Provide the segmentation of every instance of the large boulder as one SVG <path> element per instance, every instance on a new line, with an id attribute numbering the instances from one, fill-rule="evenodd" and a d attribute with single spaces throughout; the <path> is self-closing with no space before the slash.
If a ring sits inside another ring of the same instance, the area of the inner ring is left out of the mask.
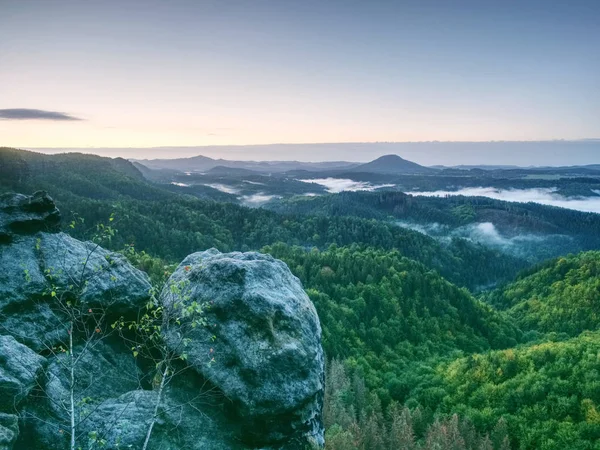
<path id="1" fill-rule="evenodd" d="M 221 405 L 223 400 L 222 396 L 199 383 L 197 375 L 190 371 L 174 377 L 160 402 L 158 412 L 158 419 L 153 428 L 149 444 L 151 450 L 185 449 L 190 450 L 249 450 L 249 447 L 240 442 L 237 432 L 237 423 L 225 414 Z M 93 432 L 103 436 L 106 442 L 105 448 L 140 448 L 140 443 L 144 441 L 158 399 L 157 390 L 134 390 L 115 398 L 104 401 L 98 410 L 84 425 L 87 432 Z"/>
<path id="2" fill-rule="evenodd" d="M 147 275 L 131 266 L 122 255 L 108 251 L 93 242 L 82 242 L 56 230 L 55 223 L 59 215 L 50 197 L 44 193 L 37 193 L 30 197 L 19 194 L 6 194 L 0 198 L 0 233 L 9 238 L 0 241 L 0 332 L 10 334 L 36 350 L 40 350 L 63 337 L 66 330 L 62 318 L 52 306 L 56 300 L 51 294 L 70 292 L 80 300 L 91 307 L 102 307 L 107 309 L 112 316 L 133 315 L 150 299 L 151 287 Z"/>
<path id="3" fill-rule="evenodd" d="M 161 301 L 166 308 L 188 307 L 197 304 L 209 306 L 202 316 L 207 326 L 189 326 L 193 316 L 170 325 L 166 334 L 167 341 L 173 350 L 183 352 L 188 363 L 196 372 L 216 386 L 231 403 L 231 408 L 240 424 L 240 440 L 257 447 L 292 448 L 303 448 L 311 444 L 319 446 L 323 444 L 323 429 L 321 413 L 324 382 L 323 355 L 319 320 L 313 305 L 297 279 L 283 262 L 259 253 L 223 253 L 213 250 L 191 254 L 181 263 L 171 277 L 161 295 Z M 184 347 L 180 343 L 187 339 L 190 343 Z"/>
<path id="4" fill-rule="evenodd" d="M 45 358 L 39 355 L 24 345 L 20 344 L 11 336 L 0 336 L 0 412 L 14 413 L 18 405 L 31 391 L 36 385 L 38 379 L 46 362 Z"/>
<path id="5" fill-rule="evenodd" d="M 19 343 L 11 336 L 0 336 L 0 450 L 11 450 L 15 444 L 19 435 L 18 414 L 20 404 L 36 386 L 44 367 L 46 360 L 27 347 Z"/>
<path id="6" fill-rule="evenodd" d="M 278 449 L 292 450 L 323 446 L 322 404 L 324 377 L 320 325 L 314 308 L 299 282 L 282 262 L 258 253 L 222 254 L 215 250 L 190 255 L 173 274 L 160 299 L 169 312 L 176 305 L 185 306 L 187 313 L 165 324 L 164 341 L 180 359 L 170 361 L 177 375 L 168 381 L 160 398 L 156 388 L 160 373 L 153 361 L 134 356 L 130 330 L 121 335 L 109 325 L 121 317 L 135 318 L 152 297 L 148 276 L 132 267 L 122 256 L 106 250 L 94 243 L 79 241 L 57 230 L 59 214 L 50 197 L 42 192 L 30 197 L 17 194 L 0 196 L 0 450 L 67 448 L 69 438 L 70 382 L 69 319 L 65 314 L 65 302 L 77 301 L 85 318 L 73 332 L 75 366 L 73 395 L 76 411 L 77 445 L 86 448 L 98 437 L 104 449 L 141 448 L 150 423 L 155 420 L 149 450 L 169 450 L 174 448 L 223 450 Z M 100 308 L 105 315 L 103 328 L 89 328 L 94 312 Z M 211 306 L 197 316 L 198 305 Z"/>
<path id="7" fill-rule="evenodd" d="M 15 234 L 28 234 L 39 231 L 50 231 L 55 229 L 60 221 L 60 214 L 53 201 L 47 192 L 39 191 L 30 196 L 19 194 L 5 194 L 0 197 L 0 242 L 9 242 Z"/>
<path id="8" fill-rule="evenodd" d="M 114 416 L 119 415 L 118 421 L 107 415 L 116 398 L 138 389 L 144 376 L 131 353 L 116 337 L 94 342 L 84 349 L 82 344 L 77 346 L 72 353 L 80 360 L 74 368 L 75 380 L 74 393 L 77 404 L 76 421 L 81 424 L 79 433 L 84 436 L 94 433 L 102 435 L 105 430 L 117 431 L 116 423 L 126 423 L 130 417 L 129 428 L 143 427 L 146 422 L 134 423 L 132 412 L 135 408 L 135 403 L 121 403 L 119 408 L 114 408 Z M 68 412 L 70 396 L 69 357 L 68 353 L 61 353 L 50 359 L 40 381 L 42 391 L 35 397 L 25 400 L 21 410 L 23 421 L 22 445 L 26 448 L 48 449 L 53 448 L 64 448 L 67 433 L 56 432 L 60 429 L 68 430 L 70 418 Z M 116 447 L 124 443 L 115 438 L 111 443 Z M 105 423 L 105 427 L 95 428 L 99 423 Z M 136 446 L 139 442 L 128 442 Z M 150 394 L 154 391 L 141 391 Z"/>

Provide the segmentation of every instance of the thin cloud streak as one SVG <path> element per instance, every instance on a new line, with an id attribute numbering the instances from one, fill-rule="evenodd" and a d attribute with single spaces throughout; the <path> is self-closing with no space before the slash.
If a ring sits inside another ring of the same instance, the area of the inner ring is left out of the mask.
<path id="1" fill-rule="evenodd" d="M 18 108 L 11 109 L 0 109 L 0 120 L 38 120 L 61 121 L 81 121 L 83 119 L 61 112 L 36 109 Z"/>

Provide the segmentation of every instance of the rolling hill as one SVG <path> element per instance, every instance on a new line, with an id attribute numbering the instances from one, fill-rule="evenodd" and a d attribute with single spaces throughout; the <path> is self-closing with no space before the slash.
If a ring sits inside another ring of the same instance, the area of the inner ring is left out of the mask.
<path id="1" fill-rule="evenodd" d="M 348 171 L 355 172 L 380 173 L 383 174 L 419 174 L 434 173 L 438 171 L 432 168 L 426 167 L 404 159 L 399 156 L 394 154 L 382 156 L 368 163 L 358 165 Z"/>
<path id="2" fill-rule="evenodd" d="M 583 253 L 561 257 L 543 264 L 522 274 L 516 281 L 504 287 L 491 292 L 487 297 L 488 302 L 501 309 L 505 309 L 518 325 L 525 330 L 537 330 L 543 332 L 562 332 L 575 336 L 586 330 L 597 330 L 600 325 L 600 251 L 591 251 Z"/>
<path id="3" fill-rule="evenodd" d="M 262 209 L 251 209 L 234 204 L 202 199 L 182 193 L 195 191 L 171 186 L 167 188 L 149 181 L 129 161 L 79 154 L 68 154 L 51 156 L 11 149 L 0 149 L 0 159 L 5 167 L 10 167 L 10 177 L 0 177 L 0 192 L 13 191 L 29 193 L 39 190 L 45 190 L 52 195 L 68 222 L 76 216 L 83 218 L 87 229 L 105 221 L 114 212 L 118 218 L 115 224 L 120 231 L 114 238 L 110 246 L 114 249 L 122 249 L 125 244 L 133 244 L 140 249 L 169 260 L 176 261 L 195 251 L 215 247 L 223 251 L 242 250 L 258 250 L 263 246 L 281 242 L 303 246 L 324 248 L 332 244 L 343 246 L 355 243 L 387 250 L 397 249 L 405 256 L 423 263 L 459 285 L 473 287 L 492 283 L 512 277 L 526 265 L 524 261 L 458 238 L 446 244 L 412 230 L 398 227 L 393 224 L 356 217 L 333 217 L 280 214 Z M 85 238 L 84 230 L 73 230 L 74 236 Z M 201 195 L 210 196 L 218 193 L 204 189 Z"/>

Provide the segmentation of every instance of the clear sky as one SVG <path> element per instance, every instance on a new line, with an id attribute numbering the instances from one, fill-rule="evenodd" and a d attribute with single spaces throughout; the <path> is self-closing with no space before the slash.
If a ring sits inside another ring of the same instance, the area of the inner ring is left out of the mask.
<path id="1" fill-rule="evenodd" d="M 20 147 L 136 147 L 326 142 L 540 140 L 600 137 L 600 0 L 501 0 L 392 0 L 388 1 L 286 0 L 143 0 L 0 0 L 0 145 Z M 301 155 L 272 155 L 270 159 L 302 159 Z"/>

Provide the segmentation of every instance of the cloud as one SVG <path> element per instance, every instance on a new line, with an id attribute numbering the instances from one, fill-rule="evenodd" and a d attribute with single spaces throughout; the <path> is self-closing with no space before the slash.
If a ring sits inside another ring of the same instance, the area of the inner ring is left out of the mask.
<path id="1" fill-rule="evenodd" d="M 444 191 L 418 192 L 414 191 L 406 193 L 418 196 L 434 196 L 441 197 L 457 195 L 470 196 L 481 196 L 511 202 L 533 202 L 541 204 L 566 208 L 587 212 L 591 212 L 600 213 L 600 197 L 576 197 L 568 198 L 556 193 L 556 188 L 510 189 L 500 189 L 489 187 L 476 187 L 474 188 L 465 188 L 455 191 Z"/>
<path id="2" fill-rule="evenodd" d="M 211 187 L 211 188 L 219 190 L 219 191 L 231 194 L 238 194 L 240 193 L 239 189 L 223 184 L 217 183 L 211 183 L 209 184 L 205 184 L 205 186 Z"/>
<path id="3" fill-rule="evenodd" d="M 452 238 L 461 238 L 496 249 L 515 256 L 533 261 L 547 259 L 565 253 L 565 248 L 572 249 L 572 238 L 566 235 L 554 234 L 545 235 L 521 232 L 515 229 L 508 230 L 511 236 L 503 234 L 492 222 L 480 222 L 466 225 L 455 228 L 437 222 L 421 224 L 405 221 L 395 221 L 398 226 L 411 229 L 435 238 L 443 242 L 449 243 Z"/>
<path id="4" fill-rule="evenodd" d="M 280 196 L 274 195 L 268 195 L 264 193 L 255 193 L 257 194 L 243 196 L 239 198 L 245 205 L 250 206 L 259 206 L 266 203 L 274 198 L 281 198 Z"/>
<path id="5" fill-rule="evenodd" d="M 389 187 L 394 187 L 395 185 L 391 184 L 373 185 L 368 182 L 362 182 L 349 179 L 341 179 L 328 177 L 330 178 L 316 179 L 310 179 L 298 180 L 302 182 L 319 184 L 326 187 L 328 192 L 333 193 L 337 193 L 345 191 L 373 191 L 380 188 Z"/>
<path id="6" fill-rule="evenodd" d="M 36 109 L 16 108 L 14 109 L 0 109 L 0 120 L 39 120 L 62 121 L 79 121 L 84 120 L 65 113 L 55 111 L 51 111 Z"/>

